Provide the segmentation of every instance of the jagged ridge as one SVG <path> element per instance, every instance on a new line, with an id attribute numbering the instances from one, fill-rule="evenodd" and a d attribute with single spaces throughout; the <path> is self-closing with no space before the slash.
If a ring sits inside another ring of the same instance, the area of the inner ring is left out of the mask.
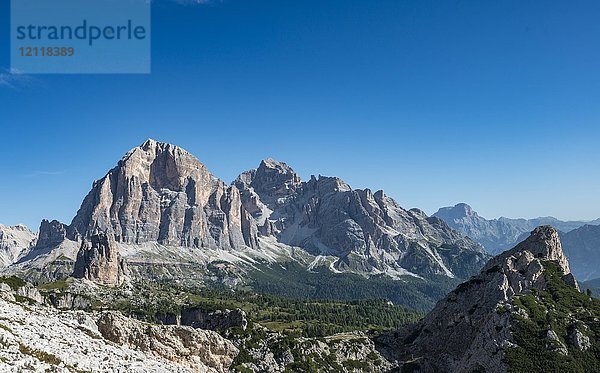
<path id="1" fill-rule="evenodd" d="M 506 351 L 516 347 L 512 331 L 514 326 L 515 315 L 523 315 L 524 311 L 517 307 L 515 299 L 519 296 L 547 290 L 550 278 L 546 270 L 549 265 L 555 266 L 562 277 L 560 281 L 577 293 L 577 284 L 571 273 L 567 259 L 562 250 L 558 232 L 550 226 L 543 226 L 535 229 L 527 239 L 512 249 L 490 260 L 480 273 L 458 287 L 444 299 L 418 324 L 402 332 L 399 338 L 385 342 L 395 346 L 396 351 L 405 364 L 407 369 L 411 367 L 425 372 L 436 371 L 468 372 L 477 371 L 506 371 L 508 367 L 506 360 Z"/>

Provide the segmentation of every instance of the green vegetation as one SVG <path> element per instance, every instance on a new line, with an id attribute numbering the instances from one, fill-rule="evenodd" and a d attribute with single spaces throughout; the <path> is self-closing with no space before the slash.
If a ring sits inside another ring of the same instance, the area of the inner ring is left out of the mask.
<path id="1" fill-rule="evenodd" d="M 25 285 L 26 283 L 25 281 L 15 276 L 11 276 L 9 277 L 0 277 L 0 283 L 4 283 L 10 286 L 12 290 L 16 290 L 21 287 Z"/>
<path id="2" fill-rule="evenodd" d="M 52 354 L 39 350 L 34 349 L 27 346 L 23 344 L 19 344 L 19 349 L 22 354 L 32 356 L 41 361 L 47 363 L 51 365 L 58 365 L 62 362 L 59 358 Z"/>
<path id="3" fill-rule="evenodd" d="M 506 357 L 510 372 L 600 372 L 600 301 L 579 292 L 565 283 L 561 278 L 563 274 L 558 266 L 552 262 L 544 262 L 544 275 L 547 281 L 547 290 L 516 297 L 514 304 L 527 312 L 528 317 L 513 315 L 514 328 L 513 333 L 517 347 L 508 349 Z M 576 329 L 590 338 L 591 347 L 585 351 L 581 351 L 568 343 L 569 330 Z M 547 340 L 546 335 L 549 330 L 554 331 L 559 337 L 561 341 L 568 349 L 568 355 L 564 355 L 552 350 L 551 345 L 557 343 Z"/>
<path id="4" fill-rule="evenodd" d="M 41 284 L 38 286 L 38 290 L 43 291 L 50 291 L 52 290 L 63 291 L 67 290 L 69 284 L 66 279 L 61 279 L 63 280 L 59 280 L 51 282 Z"/>
<path id="5" fill-rule="evenodd" d="M 14 334 L 12 330 L 8 327 L 0 323 L 0 329 L 2 329 L 10 333 L 10 334 Z"/>
<path id="6" fill-rule="evenodd" d="M 380 299 L 351 301 L 313 300 L 284 298 L 266 294 L 258 294 L 246 291 L 232 291 L 210 290 L 203 288 L 184 288 L 173 285 L 146 283 L 141 289 L 139 297 L 125 297 L 102 307 L 108 306 L 147 321 L 154 322 L 177 315 L 185 308 L 197 308 L 208 311 L 239 308 L 245 311 L 250 322 L 257 322 L 271 330 L 296 336 L 313 337 L 325 336 L 337 333 L 358 330 L 374 330 L 379 331 L 396 329 L 405 324 L 415 322 L 424 315 L 393 304 L 386 300 Z M 134 304 L 132 299 L 138 299 Z"/>
<path id="7" fill-rule="evenodd" d="M 16 302 L 19 303 L 23 304 L 32 305 L 36 304 L 36 301 L 30 298 L 24 296 L 16 295 L 15 293 L 14 297 Z"/>
<path id="8" fill-rule="evenodd" d="M 372 276 L 368 278 L 356 274 L 346 273 L 334 273 L 323 267 L 317 268 L 313 271 L 308 271 L 296 262 L 281 263 L 285 269 L 278 266 L 269 267 L 263 266 L 249 276 L 255 281 L 250 285 L 255 292 L 299 299 L 329 299 L 346 301 L 361 299 L 386 299 L 414 310 L 425 312 L 431 310 L 437 301 L 445 296 L 460 283 L 462 279 L 450 279 L 445 276 L 429 276 L 427 281 L 410 276 L 405 276 L 400 280 L 395 280 L 383 275 Z"/>

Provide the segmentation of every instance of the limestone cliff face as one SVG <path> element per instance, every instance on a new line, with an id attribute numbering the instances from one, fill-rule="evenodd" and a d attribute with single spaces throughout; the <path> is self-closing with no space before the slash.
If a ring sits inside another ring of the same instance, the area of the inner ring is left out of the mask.
<path id="1" fill-rule="evenodd" d="M 117 312 L 103 312 L 97 321 L 98 329 L 102 336 L 106 339 L 122 346 L 159 356 L 178 365 L 188 368 L 195 372 L 227 372 L 233 360 L 238 353 L 238 349 L 230 342 L 215 332 L 197 329 L 187 326 L 171 325 L 167 326 L 151 325 L 125 317 Z"/>
<path id="2" fill-rule="evenodd" d="M 418 209 L 406 210 L 381 191 L 373 193 L 370 189 L 353 189 L 341 179 L 334 177 L 313 177 L 304 183 L 293 169 L 284 163 L 269 159 L 261 162 L 258 168 L 241 174 L 234 183 L 241 191 L 243 203 L 259 225 L 259 232 L 266 236 L 274 236 L 282 243 L 301 247 L 315 255 L 330 255 L 340 258 L 334 264 L 335 269 L 370 273 L 381 271 L 400 273 L 410 272 L 418 275 L 441 274 L 453 277 L 466 278 L 482 267 L 489 257 L 480 245 L 451 229 L 441 219 L 428 217 Z"/>
<path id="3" fill-rule="evenodd" d="M 38 239 L 36 245 L 36 249 L 41 249 L 53 247 L 59 245 L 67 236 L 67 231 L 68 227 L 64 224 L 56 220 L 49 221 L 45 219 L 41 221 Z"/>
<path id="4" fill-rule="evenodd" d="M 568 261 L 563 253 L 557 230 L 549 226 L 543 226 L 535 229 L 527 239 L 512 249 L 494 258 L 487 263 L 479 275 L 462 284 L 437 304 L 433 311 L 426 316 L 423 321 L 403 332 L 397 340 L 399 356 L 412 356 L 415 360 L 410 365 L 417 365 L 422 372 L 442 371 L 463 372 L 481 371 L 500 372 L 507 369 L 504 360 L 504 349 L 511 346 L 511 320 L 512 300 L 515 295 L 527 294 L 533 289 L 543 290 L 546 286 L 543 261 L 556 262 L 565 275 L 562 279 L 576 288 L 576 284 L 570 272 Z"/>
<path id="5" fill-rule="evenodd" d="M 194 156 L 182 149 L 172 145 L 149 140 L 140 146 L 133 149 L 103 178 L 95 182 L 92 189 L 83 202 L 69 229 L 69 238 L 74 239 L 88 236 L 97 230 L 113 235 L 118 242 L 137 244 L 145 242 L 156 242 L 170 246 L 232 248 L 244 245 L 252 247 L 256 246 L 256 228 L 250 222 L 252 218 L 242 206 L 239 191 L 213 176 Z"/>
<path id="6" fill-rule="evenodd" d="M 117 245 L 110 235 L 102 234 L 98 234 L 83 240 L 81 247 L 78 253 L 74 268 L 73 277 L 78 278 L 84 278 L 103 285 L 114 286 L 120 286 L 125 280 L 127 270 L 125 262 L 120 257 Z"/>

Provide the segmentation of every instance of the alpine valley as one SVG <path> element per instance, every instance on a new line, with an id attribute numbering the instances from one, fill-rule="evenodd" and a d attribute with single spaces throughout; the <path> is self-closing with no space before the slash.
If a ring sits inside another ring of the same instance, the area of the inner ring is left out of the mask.
<path id="1" fill-rule="evenodd" d="M 125 154 L 115 167 L 95 182 L 70 223 L 43 219 L 37 233 L 24 226 L 0 226 L 0 371 L 121 372 L 489 372 L 600 371 L 600 302 L 592 297 L 593 290 L 581 293 L 573 263 L 596 251 L 598 234 L 593 226 L 569 222 L 570 232 L 563 235 L 545 221 L 527 222 L 507 233 L 499 221 L 483 221 L 466 205 L 460 207 L 471 220 L 453 215 L 456 211 L 444 208 L 432 217 L 417 209 L 405 209 L 381 190 L 354 189 L 338 177 L 314 176 L 304 182 L 288 164 L 271 159 L 262 160 L 256 169 L 243 172 L 229 185 L 215 176 L 194 156 L 175 145 L 149 140 Z M 485 249 L 500 230 L 493 251 L 513 247 L 493 258 Z M 595 266 L 577 265 L 587 279 L 593 278 Z"/>

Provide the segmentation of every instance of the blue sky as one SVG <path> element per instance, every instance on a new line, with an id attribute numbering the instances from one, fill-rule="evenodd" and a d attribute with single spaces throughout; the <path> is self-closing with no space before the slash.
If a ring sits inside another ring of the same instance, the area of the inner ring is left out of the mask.
<path id="1" fill-rule="evenodd" d="M 256 166 L 262 158 L 271 157 L 287 162 L 306 180 L 311 174 L 336 175 L 358 188 L 383 189 L 405 207 L 418 207 L 432 214 L 439 207 L 467 201 L 485 217 L 530 217 L 550 214 L 563 219 L 591 219 L 600 217 L 600 174 L 598 170 L 600 130 L 600 3 L 594 1 L 562 2 L 504 1 L 298 1 L 226 0 L 191 6 L 168 0 L 156 0 L 152 12 L 152 75 L 53 75 L 9 76 L 9 2 L 0 2 L 0 221 L 5 224 L 26 223 L 36 230 L 42 217 L 70 222 L 93 181 L 103 176 L 125 152 L 149 138 L 178 144 L 196 155 L 214 174 L 230 183 L 239 172 Z"/>

